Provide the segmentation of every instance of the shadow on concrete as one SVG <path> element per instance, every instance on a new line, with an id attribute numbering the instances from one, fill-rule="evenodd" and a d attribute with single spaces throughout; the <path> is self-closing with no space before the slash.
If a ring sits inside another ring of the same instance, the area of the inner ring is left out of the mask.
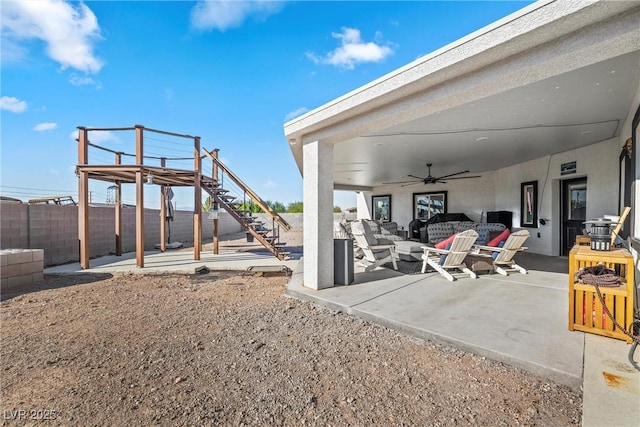
<path id="1" fill-rule="evenodd" d="M 76 273 L 66 274 L 45 274 L 43 283 L 13 288 L 3 292 L 0 296 L 0 301 L 5 301 L 19 296 L 44 290 L 57 289 L 73 286 L 81 285 L 110 279 L 114 276 L 109 273 Z"/>
<path id="2" fill-rule="evenodd" d="M 525 252 L 523 252 L 516 255 L 515 259 L 518 264 L 528 270 L 545 271 L 547 272 L 568 274 L 568 257 L 564 256 L 549 256 Z"/>

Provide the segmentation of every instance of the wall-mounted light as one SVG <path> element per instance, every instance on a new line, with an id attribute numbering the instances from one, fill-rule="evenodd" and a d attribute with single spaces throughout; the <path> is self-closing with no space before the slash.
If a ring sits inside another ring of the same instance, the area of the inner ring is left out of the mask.
<path id="1" fill-rule="evenodd" d="M 154 179 L 151 171 L 150 170 L 146 178 L 146 184 L 152 185 L 153 183 L 154 185 Z"/>
<path id="2" fill-rule="evenodd" d="M 219 204 L 216 202 L 214 202 L 212 208 L 209 212 L 208 215 L 208 219 L 218 219 L 219 215 Z"/>

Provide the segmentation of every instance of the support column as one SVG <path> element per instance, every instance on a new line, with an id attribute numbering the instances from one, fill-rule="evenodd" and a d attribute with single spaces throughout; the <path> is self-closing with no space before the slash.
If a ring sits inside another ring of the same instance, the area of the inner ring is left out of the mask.
<path id="1" fill-rule="evenodd" d="M 142 268 L 144 267 L 144 191 L 144 179 L 142 167 L 144 163 L 143 148 L 143 133 L 144 127 L 140 125 L 135 125 L 136 139 L 136 164 L 140 167 L 136 173 L 136 263 L 137 267 Z"/>
<path id="2" fill-rule="evenodd" d="M 122 255 L 122 215 L 121 192 L 121 181 L 117 180 L 115 183 L 115 204 L 114 208 L 115 218 L 115 253 L 118 257 Z M 121 154 L 120 152 L 116 154 L 115 162 L 116 160 L 116 165 L 121 165 Z"/>
<path id="3" fill-rule="evenodd" d="M 201 235 L 202 225 L 201 221 L 202 205 L 201 176 L 200 138 L 197 135 L 194 139 L 194 169 L 195 171 L 194 176 L 195 180 L 194 187 L 194 219 L 193 223 L 194 227 L 194 260 L 200 260 L 200 254 L 202 247 L 202 242 Z"/>
<path id="4" fill-rule="evenodd" d="M 314 289 L 322 289 L 334 286 L 333 231 L 333 146 L 319 141 L 314 141 L 303 145 L 303 165 L 304 177 L 303 181 L 304 203 L 303 217 L 304 225 L 304 271 L 303 286 Z"/>
<path id="5" fill-rule="evenodd" d="M 217 255 L 219 252 L 219 228 L 218 215 L 213 220 L 213 253 Z M 212 171 L 212 179 L 215 187 L 213 189 L 218 188 L 218 181 L 219 177 L 218 164 L 213 160 Z M 215 148 L 212 154 L 215 159 L 218 159 L 219 149 Z M 219 208 L 218 203 L 214 201 L 213 208 L 219 214 Z"/>
<path id="6" fill-rule="evenodd" d="M 86 269 L 90 268 L 89 251 L 89 203 L 88 176 L 87 172 L 80 172 L 78 183 L 78 226 L 79 254 L 80 264 L 82 269 Z M 83 127 L 79 127 L 78 148 L 78 165 L 81 166 L 87 165 L 88 161 L 88 133 L 87 129 Z"/>
<path id="7" fill-rule="evenodd" d="M 167 185 L 161 185 L 160 190 L 161 190 L 160 195 L 160 234 L 160 251 L 165 253 L 166 249 L 166 235 L 167 221 L 166 217 L 167 213 L 167 205 L 166 207 L 167 199 Z M 164 168 L 166 167 L 166 159 L 161 157 L 161 167 Z"/>

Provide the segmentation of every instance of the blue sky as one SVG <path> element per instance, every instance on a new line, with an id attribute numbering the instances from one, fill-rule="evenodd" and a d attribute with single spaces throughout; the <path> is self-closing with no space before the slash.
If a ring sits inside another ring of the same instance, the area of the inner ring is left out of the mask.
<path id="1" fill-rule="evenodd" d="M 302 199 L 302 180 L 282 132 L 285 121 L 313 109 L 526 6 L 529 2 L 479 1 L 395 2 L 324 2 L 232 1 L 228 2 L 108 1 L 67 2 L 46 0 L 7 2 L 0 2 L 2 29 L 0 99 L 1 129 L 1 157 L 0 195 L 27 199 L 57 194 L 77 196 L 77 179 L 73 171 L 77 161 L 76 127 L 125 127 L 141 124 L 150 128 L 200 136 L 205 149 L 219 148 L 222 161 L 263 198 L 288 204 Z M 145 141 L 152 153 L 179 157 L 190 156 L 189 145 L 171 138 L 159 137 Z M 89 139 L 107 148 L 134 153 L 132 133 L 98 133 Z M 90 187 L 93 202 L 106 202 L 109 184 L 91 180 Z M 177 189 L 175 199 L 180 210 L 193 207 L 193 190 Z M 355 206 L 355 194 L 337 191 L 334 204 L 343 208 Z M 91 164 L 112 163 L 111 154 L 90 151 Z M 159 208 L 159 191 L 145 191 L 145 206 Z M 123 188 L 124 203 L 135 203 L 135 193 L 132 184 Z M 189 162 L 172 166 L 187 169 Z"/>

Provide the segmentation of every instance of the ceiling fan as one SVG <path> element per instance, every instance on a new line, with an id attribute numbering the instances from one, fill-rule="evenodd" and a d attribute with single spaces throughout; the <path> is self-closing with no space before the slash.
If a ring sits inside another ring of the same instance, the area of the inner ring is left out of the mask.
<path id="1" fill-rule="evenodd" d="M 403 184 L 402 187 L 419 183 L 421 182 L 425 184 L 447 183 L 448 180 L 458 179 L 477 178 L 482 177 L 479 175 L 459 177 L 457 175 L 465 174 L 471 172 L 468 170 L 462 171 L 451 174 L 438 177 L 431 176 L 431 170 L 432 163 L 425 164 L 428 168 L 428 177 L 420 177 L 413 175 L 407 175 L 408 177 L 415 178 L 415 180 L 411 181 L 385 182 L 382 184 Z"/>

